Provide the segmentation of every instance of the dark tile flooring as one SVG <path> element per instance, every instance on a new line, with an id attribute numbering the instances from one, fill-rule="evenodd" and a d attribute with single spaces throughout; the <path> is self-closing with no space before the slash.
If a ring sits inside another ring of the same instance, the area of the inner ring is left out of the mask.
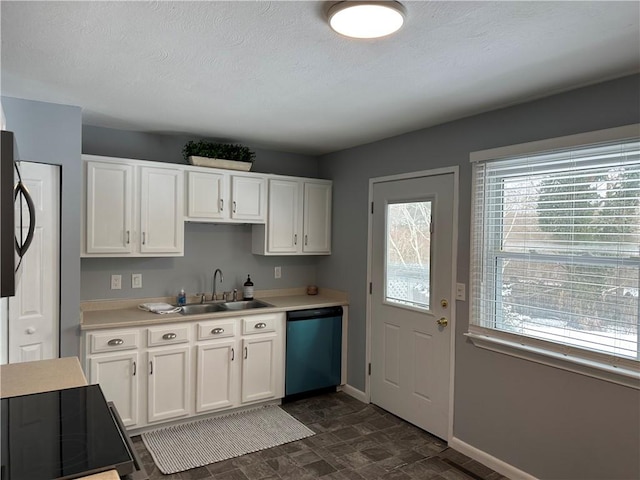
<path id="1" fill-rule="evenodd" d="M 302 440 L 171 475 L 164 475 L 158 470 L 139 436 L 133 438 L 134 444 L 140 455 L 150 479 L 183 480 L 213 479 L 218 480 L 275 480 L 279 479 L 302 480 L 321 478 L 325 480 L 373 480 L 377 479 L 400 480 L 422 479 L 443 480 L 509 480 L 480 463 L 448 447 L 445 442 L 375 406 L 364 404 L 339 391 L 283 404 L 283 409 L 313 430 L 317 434 Z"/>

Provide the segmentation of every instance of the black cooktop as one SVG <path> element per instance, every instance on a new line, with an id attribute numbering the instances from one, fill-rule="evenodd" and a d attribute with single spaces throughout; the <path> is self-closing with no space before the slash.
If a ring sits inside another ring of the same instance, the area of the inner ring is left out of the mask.
<path id="1" fill-rule="evenodd" d="M 98 384 L 81 387 L 2 399 L 0 423 L 1 428 L 0 473 L 1 480 L 35 480 L 70 479 L 128 465 L 132 463 L 132 455 Z"/>

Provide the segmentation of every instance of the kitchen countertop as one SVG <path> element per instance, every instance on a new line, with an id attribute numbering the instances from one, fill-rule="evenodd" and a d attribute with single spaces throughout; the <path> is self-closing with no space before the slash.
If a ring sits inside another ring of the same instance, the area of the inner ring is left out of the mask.
<path id="1" fill-rule="evenodd" d="M 5 398 L 29 394 L 46 392 L 55 390 L 85 386 L 87 382 L 77 357 L 66 357 L 57 359 L 10 364 L 0 366 L 0 397 Z"/>
<path id="2" fill-rule="evenodd" d="M 234 317 L 249 315 L 300 310 L 333 306 L 343 306 L 348 304 L 346 295 L 341 292 L 324 289 L 317 295 L 307 295 L 304 288 L 294 289 L 262 291 L 256 292 L 255 298 L 273 306 L 255 309 L 215 312 L 190 315 L 182 315 L 178 313 L 166 314 L 155 314 L 138 309 L 138 304 L 155 302 L 176 303 L 174 298 L 135 299 L 95 301 L 83 302 L 81 306 L 82 313 L 81 330 L 94 330 L 112 328 L 153 325 L 167 323 L 186 322 L 202 319 L 210 319 Z M 194 297 L 188 299 L 188 303 L 197 303 Z"/>

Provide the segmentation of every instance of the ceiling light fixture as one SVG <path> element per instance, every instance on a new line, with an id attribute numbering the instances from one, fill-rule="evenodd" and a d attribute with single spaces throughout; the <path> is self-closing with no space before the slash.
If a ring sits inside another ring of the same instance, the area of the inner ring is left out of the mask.
<path id="1" fill-rule="evenodd" d="M 349 37 L 366 39 L 383 37 L 392 34 L 401 28 L 404 22 L 405 9 L 398 1 L 342 1 L 331 6 L 328 11 L 328 17 L 331 28 L 338 33 Z"/>

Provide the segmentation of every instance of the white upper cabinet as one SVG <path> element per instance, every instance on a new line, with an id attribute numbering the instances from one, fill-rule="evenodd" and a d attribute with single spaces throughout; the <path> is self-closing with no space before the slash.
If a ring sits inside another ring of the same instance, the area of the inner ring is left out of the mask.
<path id="1" fill-rule="evenodd" d="M 208 171 L 192 168 L 187 173 L 187 220 L 198 222 L 229 223 L 264 223 L 266 208 L 266 181 L 263 176 L 254 174 L 235 174 L 218 170 Z"/>
<path id="2" fill-rule="evenodd" d="M 302 250 L 305 253 L 324 254 L 331 254 L 331 209 L 332 185 L 328 183 L 304 182 L 304 190 L 303 237 Z"/>
<path id="3" fill-rule="evenodd" d="M 298 252 L 298 237 L 301 233 L 299 232 L 300 218 L 302 211 L 300 207 L 300 182 L 280 179 L 271 179 L 269 182 L 269 221 L 267 227 L 267 239 L 268 251 L 272 253 L 289 253 L 294 254 Z"/>
<path id="4" fill-rule="evenodd" d="M 132 160 L 83 155 L 85 170 L 83 213 L 84 226 L 82 256 L 89 257 L 145 256 L 182 256 L 184 251 L 184 214 L 183 171 L 179 168 L 158 166 L 151 162 L 137 162 Z"/>
<path id="5" fill-rule="evenodd" d="M 231 190 L 232 194 L 231 201 L 231 218 L 235 220 L 241 220 L 246 222 L 259 223 L 264 223 L 265 219 L 266 182 L 263 177 L 244 176 L 231 175 Z"/>
<path id="6" fill-rule="evenodd" d="M 323 255 L 331 253 L 331 208 L 332 182 L 325 180 L 306 179 L 287 177 L 274 177 L 269 180 L 268 203 L 268 217 L 266 225 L 253 226 L 252 253 L 264 255 Z"/>
<path id="7" fill-rule="evenodd" d="M 173 169 L 140 167 L 140 228 L 141 232 L 140 247 L 140 252 L 144 254 L 168 253 L 183 254 L 184 221 L 183 214 L 183 191 L 182 191 L 183 177 L 182 171 Z"/>
<path id="8" fill-rule="evenodd" d="M 133 250 L 131 235 L 133 231 L 132 222 L 133 182 L 134 168 L 130 164 L 86 162 L 86 252 L 92 254 L 130 254 Z"/>

